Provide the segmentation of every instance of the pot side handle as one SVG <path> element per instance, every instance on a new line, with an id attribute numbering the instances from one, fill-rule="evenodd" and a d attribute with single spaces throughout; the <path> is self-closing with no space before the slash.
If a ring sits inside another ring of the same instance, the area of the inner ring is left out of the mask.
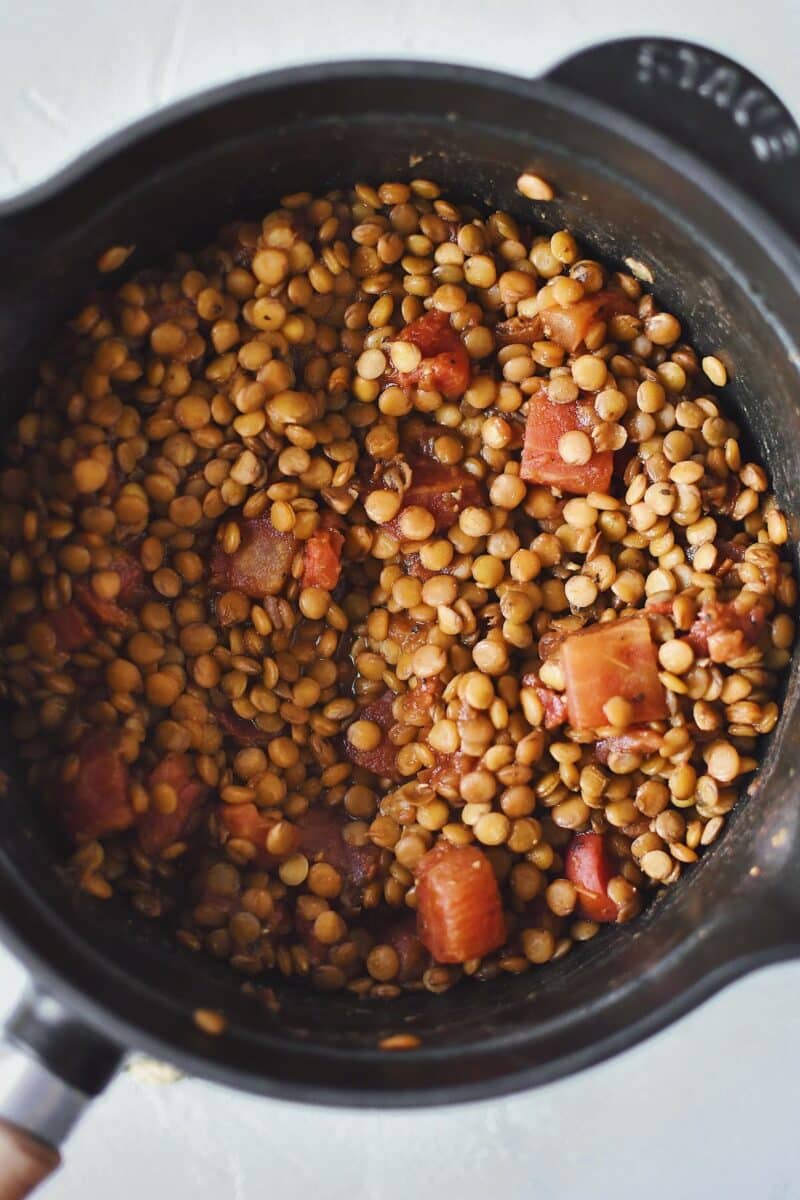
<path id="1" fill-rule="evenodd" d="M 87 1106 L 111 1078 L 121 1058 L 120 1049 L 75 1019 L 58 1002 L 36 991 L 23 999 L 9 1020 L 0 1045 L 0 1200 L 24 1200 L 61 1164 L 59 1148 Z"/>
<path id="2" fill-rule="evenodd" d="M 614 40 L 577 53 L 550 72 L 548 78 L 576 92 L 593 97 L 661 133 L 705 161 L 767 211 L 800 246 L 800 127 L 774 92 L 748 70 L 724 55 L 692 43 L 657 37 Z"/>

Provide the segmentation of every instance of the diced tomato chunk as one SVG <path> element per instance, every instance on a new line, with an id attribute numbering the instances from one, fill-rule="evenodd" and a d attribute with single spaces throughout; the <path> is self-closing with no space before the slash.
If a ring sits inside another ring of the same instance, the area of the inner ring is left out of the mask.
<path id="1" fill-rule="evenodd" d="M 69 653 L 80 649 L 89 643 L 94 637 L 94 629 L 78 606 L 74 604 L 70 604 L 48 614 L 47 620 L 56 637 L 58 650 Z"/>
<path id="2" fill-rule="evenodd" d="M 664 736 L 657 731 L 646 728 L 631 728 L 622 733 L 598 740 L 594 745 L 595 756 L 600 763 L 607 764 L 612 753 L 619 754 L 632 754 L 645 756 L 654 754 L 659 750 Z"/>
<path id="3" fill-rule="evenodd" d="M 566 696 L 542 683 L 539 678 L 537 673 L 533 672 L 522 676 L 521 682 L 523 687 L 529 687 L 534 689 L 544 708 L 544 729 L 552 730 L 566 722 L 568 717 Z M 540 640 L 539 653 L 543 660 L 556 652 L 567 635 L 553 630 L 551 634 L 545 633 Z M 549 653 L 545 653 L 546 647 L 543 651 L 542 644 L 548 638 L 557 639 Z"/>
<path id="4" fill-rule="evenodd" d="M 147 780 L 147 786 L 150 791 L 158 784 L 165 783 L 173 787 L 177 796 L 177 806 L 172 813 L 161 813 L 152 805 L 139 821 L 138 838 L 143 851 L 148 855 L 157 856 L 182 837 L 193 815 L 207 794 L 207 788 L 193 773 L 191 760 L 183 753 L 169 752 L 150 773 Z"/>
<path id="5" fill-rule="evenodd" d="M 734 602 L 710 602 L 703 607 L 688 633 L 687 639 L 699 655 L 707 656 L 714 662 L 727 662 L 743 656 L 760 640 L 766 624 L 766 614 L 759 605 L 745 612 L 740 612 Z"/>
<path id="6" fill-rule="evenodd" d="M 137 558 L 123 550 L 117 549 L 113 554 L 107 569 L 116 572 L 120 580 L 120 589 L 117 596 L 117 602 L 122 606 L 126 607 L 135 606 L 143 602 L 147 595 L 147 590 L 144 569 Z"/>
<path id="7" fill-rule="evenodd" d="M 266 816 L 265 812 L 252 803 L 240 804 L 228 804 L 222 803 L 216 809 L 218 825 L 232 838 L 242 839 L 249 842 L 254 846 L 256 853 L 252 861 L 258 866 L 271 867 L 277 865 L 280 859 L 266 849 L 267 835 L 276 823 L 276 815 Z M 293 853 L 297 848 L 299 837 L 295 826 L 295 837 L 293 843 L 285 854 Z"/>
<path id="8" fill-rule="evenodd" d="M 719 555 L 718 563 L 715 567 L 715 573 L 719 574 L 728 572 L 720 569 L 725 563 L 730 562 L 731 564 L 744 561 L 745 556 L 746 544 L 737 541 L 722 539 L 717 539 L 716 544 Z"/>
<path id="9" fill-rule="evenodd" d="M 589 434 L 595 419 L 593 405 L 578 401 L 566 404 L 557 404 L 550 401 L 542 390 L 530 396 L 520 471 L 521 477 L 526 481 L 553 486 L 570 493 L 587 494 L 593 491 L 608 492 L 613 472 L 613 453 L 609 451 L 593 451 L 590 459 L 583 465 L 564 462 L 559 452 L 559 440 L 565 433 L 581 430 Z"/>
<path id="10" fill-rule="evenodd" d="M 343 836 L 350 822 L 343 810 L 312 806 L 297 822 L 299 837 L 299 848 L 312 863 L 323 861 L 337 870 L 350 888 L 360 889 L 378 875 L 381 851 L 372 841 L 356 846 Z"/>
<path id="11" fill-rule="evenodd" d="M 396 723 L 392 711 L 395 694 L 387 690 L 378 700 L 366 706 L 358 715 L 358 719 L 372 721 L 384 731 L 384 735 L 378 746 L 371 750 L 356 749 L 345 736 L 343 740 L 343 749 L 346 756 L 354 765 L 373 772 L 380 777 L 396 778 L 398 774 L 396 764 L 397 748 L 392 744 L 387 735 L 389 729 Z"/>
<path id="12" fill-rule="evenodd" d="M 402 420 L 398 432 L 400 439 L 400 450 L 409 463 L 419 458 L 438 461 L 435 448 L 436 441 L 442 434 L 442 427 L 433 423 L 421 415 L 412 414 Z"/>
<path id="13" fill-rule="evenodd" d="M 527 345 L 532 345 L 537 341 L 543 340 L 544 333 L 541 314 L 537 312 L 534 316 L 528 317 L 516 316 L 498 323 L 495 327 L 495 337 L 499 346 L 505 346 L 514 344 Z"/>
<path id="14" fill-rule="evenodd" d="M 409 576 L 425 581 L 429 580 L 437 573 L 423 566 L 419 553 L 414 552 L 403 556 L 402 560 L 404 573 Z"/>
<path id="15" fill-rule="evenodd" d="M 106 569 L 116 572 L 120 580 L 120 588 L 115 600 L 104 599 L 98 596 L 89 583 L 77 583 L 74 587 L 75 599 L 88 615 L 101 624 L 115 628 L 132 631 L 137 627 L 134 612 L 147 596 L 144 571 L 137 559 L 122 549 L 116 549 Z"/>
<path id="16" fill-rule="evenodd" d="M 227 553 L 220 542 L 216 543 L 211 554 L 210 585 L 216 591 L 236 589 L 256 599 L 278 594 L 287 580 L 297 545 L 296 539 L 290 534 L 281 533 L 274 528 L 268 515 L 249 519 L 239 518 L 240 543 L 234 554 Z"/>
<path id="17" fill-rule="evenodd" d="M 656 648 L 651 639 L 649 622 L 643 615 L 631 618 L 594 624 L 569 636 L 562 644 L 561 655 L 570 724 L 577 729 L 590 729 L 607 726 L 609 722 L 603 711 L 604 705 L 614 697 L 624 697 L 632 706 L 632 722 L 641 724 L 665 718 L 668 714 L 665 690 L 658 676 L 658 664 Z"/>
<path id="18" fill-rule="evenodd" d="M 566 696 L 548 687 L 537 680 L 533 686 L 544 708 L 544 721 L 545 729 L 551 730 L 556 728 L 567 721 L 567 703 Z"/>
<path id="19" fill-rule="evenodd" d="M 619 314 L 636 315 L 635 305 L 620 291 L 606 289 L 569 305 L 552 307 L 543 310 L 532 317 L 514 317 L 497 325 L 495 332 L 498 343 L 502 345 L 517 343 L 530 345 L 546 337 L 571 352 L 575 351 L 584 340 L 593 322 L 599 320 L 609 320 Z"/>
<path id="20" fill-rule="evenodd" d="M 435 518 L 435 532 L 442 533 L 451 528 L 464 508 L 471 506 L 481 506 L 484 502 L 484 494 L 481 482 L 460 466 L 449 466 L 422 457 L 414 456 L 409 459 L 412 475 L 411 484 L 404 493 L 401 510 L 413 506 L 423 507 Z M 398 537 L 402 537 L 398 515 L 383 527 Z"/>
<path id="21" fill-rule="evenodd" d="M 387 639 L 395 642 L 399 645 L 402 652 L 410 654 L 428 642 L 432 628 L 430 623 L 423 621 L 418 621 L 401 612 L 390 615 Z"/>
<path id="22" fill-rule="evenodd" d="M 420 772 L 418 776 L 419 780 L 436 790 L 448 791 L 452 787 L 458 792 L 460 779 L 466 774 L 475 769 L 478 759 L 458 751 L 453 753 L 437 752 L 434 765 Z"/>
<path id="23" fill-rule="evenodd" d="M 264 745 L 269 741 L 270 735 L 261 730 L 254 722 L 241 717 L 230 709 L 221 709 L 215 711 L 213 715 L 219 726 L 228 734 L 242 745 Z"/>
<path id="24" fill-rule="evenodd" d="M 63 787 L 60 796 L 60 819 L 67 833 L 76 841 L 85 841 L 128 829 L 134 822 L 135 817 L 128 795 L 129 771 L 120 751 L 120 736 L 118 730 L 101 728 L 89 731 L 83 736 L 76 749 L 79 765 L 76 777 Z"/>
<path id="25" fill-rule="evenodd" d="M 573 353 L 584 340 L 591 326 L 595 321 L 602 320 L 606 321 L 619 314 L 635 315 L 636 310 L 631 301 L 620 292 L 602 291 L 575 303 L 565 306 L 556 306 L 542 311 L 542 323 L 546 337 Z"/>
<path id="26" fill-rule="evenodd" d="M 84 610 L 95 620 L 103 625 L 122 630 L 135 631 L 137 625 L 134 613 L 120 605 L 115 601 L 103 599 L 97 596 L 89 584 L 76 583 L 73 590 L 75 598 Z"/>
<path id="27" fill-rule="evenodd" d="M 418 727 L 428 724 L 432 721 L 431 713 L 434 706 L 441 698 L 444 688 L 444 681 L 439 677 L 419 679 L 414 687 L 410 687 L 407 691 L 401 694 L 396 704 L 398 719 L 401 723 Z"/>
<path id="28" fill-rule="evenodd" d="M 451 569 L 449 565 L 440 569 L 435 571 L 425 567 L 422 562 L 419 554 L 415 551 L 403 556 L 402 560 L 404 573 L 410 576 L 421 580 L 426 581 L 438 574 L 452 574 Z"/>
<path id="29" fill-rule="evenodd" d="M 539 640 L 538 649 L 539 658 L 543 661 L 558 656 L 562 644 L 568 635 L 565 631 L 558 629 L 547 629 Z"/>
<path id="30" fill-rule="evenodd" d="M 344 536 L 337 529 L 321 529 L 314 532 L 304 544 L 303 553 L 304 568 L 301 582 L 303 587 L 316 587 L 332 591 L 338 583 L 341 570 L 341 551 L 344 544 Z"/>
<path id="31" fill-rule="evenodd" d="M 400 372 L 393 368 L 386 376 L 404 388 L 416 387 L 425 390 L 437 391 L 447 398 L 453 399 L 462 395 L 468 388 L 471 374 L 469 356 L 457 333 L 451 326 L 448 314 L 437 309 L 433 309 L 416 320 L 410 323 L 397 335 L 397 339 L 414 343 L 423 356 L 418 366 L 411 372 Z"/>
<path id="32" fill-rule="evenodd" d="M 583 917 L 601 923 L 615 922 L 619 914 L 619 907 L 608 894 L 608 884 L 614 873 L 614 868 L 602 835 L 589 832 L 574 834 L 565 854 L 565 875 L 578 892 L 578 905 Z"/>
<path id="33" fill-rule="evenodd" d="M 473 958 L 482 957 L 499 947 L 505 941 L 506 931 L 498 885 L 489 860 L 481 850 L 473 846 L 455 847 L 443 841 L 422 857 L 417 869 L 417 927 L 419 938 L 437 961 L 443 963 L 461 963 Z"/>
<path id="34" fill-rule="evenodd" d="M 659 601 L 648 599 L 645 610 L 648 614 L 671 615 L 673 611 L 673 601 L 671 598 Z"/>

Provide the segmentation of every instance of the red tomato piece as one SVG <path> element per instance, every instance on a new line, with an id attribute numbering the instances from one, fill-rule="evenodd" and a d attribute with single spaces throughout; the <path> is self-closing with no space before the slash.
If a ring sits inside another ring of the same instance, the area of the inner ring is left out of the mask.
<path id="1" fill-rule="evenodd" d="M 476 768 L 478 759 L 458 751 L 454 753 L 446 753 L 438 752 L 433 766 L 419 773 L 418 779 L 435 790 L 449 793 L 450 788 L 454 788 L 457 792 L 460 778 Z"/>
<path id="2" fill-rule="evenodd" d="M 538 313 L 531 317 L 516 316 L 498 323 L 494 330 L 496 343 L 500 346 L 516 344 L 527 345 L 533 345 L 536 341 L 543 340 L 544 333 L 541 315 Z"/>
<path id="3" fill-rule="evenodd" d="M 435 518 L 435 532 L 442 533 L 450 529 L 463 509 L 469 506 L 481 506 L 484 502 L 484 493 L 481 483 L 460 466 L 449 466 L 421 457 L 414 456 L 409 459 L 412 475 L 411 484 L 404 494 L 401 510 L 415 505 L 424 508 Z M 396 536 L 401 537 L 399 515 L 382 526 Z"/>
<path id="4" fill-rule="evenodd" d="M 107 569 L 115 571 L 120 579 L 120 589 L 116 600 L 121 606 L 128 607 L 139 605 L 146 599 L 148 592 L 146 584 L 144 569 L 137 558 L 123 550 L 117 549 L 113 554 Z"/>
<path id="5" fill-rule="evenodd" d="M 550 730 L 554 729 L 566 722 L 567 718 L 567 703 L 566 696 L 548 687 L 537 680 L 533 685 L 536 692 L 544 707 L 544 721 L 545 729 Z"/>
<path id="6" fill-rule="evenodd" d="M 402 652 L 410 654 L 428 642 L 432 626 L 427 622 L 415 620 L 404 613 L 395 613 L 390 616 L 387 639 L 397 643 Z"/>
<path id="7" fill-rule="evenodd" d="M 132 611 L 140 605 L 149 593 L 145 586 L 144 568 L 136 557 L 119 548 L 114 552 L 107 569 L 119 575 L 120 589 L 114 600 L 102 600 L 87 583 L 77 583 L 74 592 L 78 603 L 90 617 L 105 625 L 110 625 L 114 629 L 134 630 L 138 627 Z"/>
<path id="8" fill-rule="evenodd" d="M 723 539 L 717 539 L 716 544 L 719 554 L 719 559 L 718 564 L 715 568 L 715 573 L 719 575 L 726 574 L 730 568 L 724 569 L 727 563 L 733 564 L 744 561 L 745 556 L 746 544 Z"/>
<path id="9" fill-rule="evenodd" d="M 117 572 L 120 580 L 120 589 L 114 601 L 98 597 L 88 583 L 77 583 L 74 588 L 75 598 L 88 615 L 103 625 L 124 630 L 135 630 L 137 626 L 132 610 L 137 609 L 147 596 L 144 571 L 137 559 L 123 550 L 117 549 L 113 554 L 107 569 Z"/>
<path id="10" fill-rule="evenodd" d="M 489 860 L 481 850 L 473 846 L 456 847 L 442 841 L 422 858 L 417 868 L 417 929 L 420 940 L 439 963 L 461 963 L 473 958 L 482 957 L 499 947 L 505 941 L 506 931 L 498 885 Z"/>
<path id="11" fill-rule="evenodd" d="M 438 574 L 452 574 L 450 566 L 444 567 L 440 570 L 436 571 L 426 568 L 422 563 L 420 556 L 416 551 L 403 556 L 402 560 L 404 573 L 415 578 L 425 581 Z"/>
<path id="12" fill-rule="evenodd" d="M 602 291 L 573 304 L 545 309 L 541 314 L 543 327 L 547 337 L 569 351 L 574 353 L 583 341 L 591 326 L 595 321 L 602 320 L 606 321 L 619 314 L 635 315 L 636 309 L 632 302 L 620 292 L 610 291 Z"/>
<path id="13" fill-rule="evenodd" d="M 673 611 L 673 601 L 671 598 L 666 600 L 656 601 L 648 599 L 646 606 L 646 611 L 649 615 L 652 613 L 660 615 L 671 615 Z"/>
<path id="14" fill-rule="evenodd" d="M 570 724 L 577 729 L 591 729 L 609 725 L 602 707 L 613 697 L 622 697 L 630 702 L 633 708 L 633 723 L 642 724 L 664 718 L 668 715 L 665 690 L 658 676 L 657 651 L 651 639 L 649 622 L 643 615 L 626 619 L 594 624 L 567 637 L 560 648 Z"/>
<path id="15" fill-rule="evenodd" d="M 69 604 L 63 608 L 49 613 L 47 619 L 56 637 L 58 649 L 64 652 L 69 653 L 80 649 L 89 643 L 94 637 L 94 629 L 78 606 L 74 604 Z"/>
<path id="16" fill-rule="evenodd" d="M 79 764 L 76 777 L 62 788 L 60 803 L 60 819 L 67 833 L 76 841 L 86 841 L 109 834 L 126 830 L 134 823 L 135 817 L 128 795 L 129 769 L 120 752 L 120 736 L 118 730 L 100 728 L 86 732 L 76 748 Z"/>
<path id="17" fill-rule="evenodd" d="M 741 657 L 760 640 L 766 624 L 765 612 L 759 605 L 745 612 L 740 612 L 734 602 L 711 602 L 703 607 L 690 629 L 687 638 L 699 655 L 708 657 L 714 662 L 726 662 Z"/>
<path id="18" fill-rule="evenodd" d="M 344 542 L 344 536 L 336 529 L 321 529 L 314 532 L 304 544 L 303 553 L 304 568 L 301 582 L 303 587 L 317 587 L 332 591 L 338 583 L 341 570 L 341 553 Z"/>
<path id="19" fill-rule="evenodd" d="M 430 678 L 417 681 L 414 687 L 401 694 L 396 703 L 399 722 L 418 727 L 431 723 L 431 711 L 442 695 L 444 684 L 440 678 Z"/>
<path id="20" fill-rule="evenodd" d="M 603 764 L 607 764 L 611 753 L 633 754 L 645 756 L 654 754 L 658 751 L 662 741 L 663 735 L 657 731 L 647 728 L 631 728 L 622 733 L 598 740 L 594 748 L 596 759 Z"/>
<path id="21" fill-rule="evenodd" d="M 621 292 L 608 289 L 601 291 L 569 305 L 552 307 L 544 310 L 532 317 L 515 317 L 498 324 L 494 330 L 499 345 L 520 344 L 530 345 L 546 337 L 571 352 L 575 352 L 585 338 L 593 322 L 597 320 L 609 320 L 619 314 L 636 315 L 636 306 Z"/>
<path id="22" fill-rule="evenodd" d="M 274 867 L 282 860 L 266 850 L 267 835 L 277 822 L 276 815 L 266 816 L 264 811 L 251 803 L 231 805 L 222 803 L 217 808 L 217 819 L 219 827 L 231 838 L 242 839 L 249 842 L 254 846 L 256 853 L 252 861 L 256 866 Z M 294 843 L 286 856 L 296 850 L 299 837 L 295 829 Z"/>
<path id="23" fill-rule="evenodd" d="M 177 797 L 177 808 L 171 813 L 161 813 L 152 806 L 139 820 L 138 838 L 142 849 L 146 854 L 155 857 L 181 838 L 206 795 L 208 789 L 193 773 L 191 760 L 183 753 L 169 752 L 147 777 L 147 785 L 149 789 L 160 783 L 166 783 L 174 787 Z"/>
<path id="24" fill-rule="evenodd" d="M 608 896 L 608 884 L 615 872 L 603 836 L 592 832 L 574 834 L 565 854 L 565 876 L 574 886 L 578 895 L 578 906 L 584 918 L 601 923 L 611 923 L 617 920 L 619 913 L 618 905 Z"/>
<path id="25" fill-rule="evenodd" d="M 215 710 L 213 715 L 220 727 L 233 738 L 242 745 L 264 745 L 269 741 L 270 735 L 261 730 L 254 722 L 241 717 L 229 709 Z"/>
<path id="26" fill-rule="evenodd" d="M 520 471 L 521 477 L 527 481 L 552 486 L 567 492 L 585 495 L 592 491 L 607 492 L 611 483 L 614 461 L 612 451 L 594 451 L 587 464 L 569 464 L 562 459 L 558 449 L 559 441 L 563 434 L 577 430 L 589 433 L 596 418 L 592 404 L 578 401 L 566 404 L 553 404 L 542 391 L 530 396 Z"/>
<path id="27" fill-rule="evenodd" d="M 419 365 L 411 372 L 399 372 L 392 367 L 386 377 L 406 389 L 414 387 L 424 390 L 437 391 L 447 398 L 453 399 L 461 396 L 468 388 L 471 376 L 469 356 L 460 338 L 451 325 L 448 314 L 432 308 L 427 314 L 408 324 L 397 336 L 397 340 L 409 341 L 419 347 L 422 357 Z"/>
<path id="28" fill-rule="evenodd" d="M 543 661 L 549 658 L 556 657 L 559 653 L 562 644 L 568 634 L 561 630 L 549 629 L 539 638 L 538 651 L 539 657 Z"/>
<path id="29" fill-rule="evenodd" d="M 354 765 L 370 771 L 381 777 L 397 778 L 396 759 L 397 750 L 387 736 L 389 730 L 396 723 L 392 710 L 395 694 L 387 690 L 377 701 L 368 705 L 357 714 L 358 718 L 376 723 L 384 732 L 384 736 L 378 745 L 372 750 L 361 750 L 354 748 L 345 735 L 343 739 L 343 749 L 346 756 Z"/>
<path id="30" fill-rule="evenodd" d="M 251 519 L 237 518 L 240 534 L 240 545 L 234 553 L 228 554 L 218 541 L 211 552 L 210 585 L 216 591 L 236 589 L 255 599 L 278 594 L 287 580 L 297 546 L 296 540 L 292 535 L 278 532 L 272 524 L 269 515 Z"/>
<path id="31" fill-rule="evenodd" d="M 135 615 L 112 600 L 102 599 L 95 594 L 90 585 L 83 583 L 76 583 L 73 589 L 74 597 L 89 616 L 103 625 L 126 631 L 134 632 L 137 627 Z"/>
<path id="32" fill-rule="evenodd" d="M 418 553 L 415 552 L 404 556 L 402 560 L 404 573 L 412 577 L 425 581 L 431 578 L 437 573 L 427 568 L 422 564 L 421 559 Z"/>
<path id="33" fill-rule="evenodd" d="M 343 836 L 350 821 L 342 810 L 316 806 L 309 809 L 297 822 L 299 837 L 299 848 L 311 863 L 323 861 L 338 871 L 349 888 L 361 889 L 378 874 L 381 852 L 375 844 L 369 841 L 362 846 L 353 845 Z"/>

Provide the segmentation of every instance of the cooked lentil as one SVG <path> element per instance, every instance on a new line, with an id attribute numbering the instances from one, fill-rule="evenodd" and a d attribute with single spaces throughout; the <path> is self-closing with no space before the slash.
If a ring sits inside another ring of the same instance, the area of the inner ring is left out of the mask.
<path id="1" fill-rule="evenodd" d="M 560 957 L 606 922 L 631 920 L 655 889 L 672 884 L 720 835 L 742 779 L 756 768 L 758 739 L 779 720 L 778 683 L 794 642 L 797 586 L 781 550 L 790 534 L 760 464 L 742 461 L 739 429 L 708 385 L 724 386 L 728 373 L 716 355 L 699 359 L 638 280 L 585 258 L 570 231 L 533 236 L 508 214 L 459 211 L 426 179 L 313 197 L 297 193 L 258 223 L 229 225 L 212 247 L 135 277 L 80 312 L 43 366 L 30 409 L 19 421 L 1 473 L 2 684 L 32 789 L 74 844 L 71 865 L 79 885 L 99 899 L 127 892 L 141 918 L 170 920 L 184 946 L 224 959 L 243 974 L 298 976 L 313 986 L 387 998 L 408 987 L 443 992 L 461 978 L 521 972 Z M 516 187 L 529 200 L 553 199 L 547 181 L 525 172 Z M 222 1015 L 198 1008 L 194 1020 L 208 1034 L 225 1030 Z M 113 247 L 97 263 L 101 272 L 117 270 L 133 248 Z M 447 888 L 467 887 L 458 913 L 447 912 Z M 383 1038 L 385 1050 L 416 1046 L 411 1034 Z"/>

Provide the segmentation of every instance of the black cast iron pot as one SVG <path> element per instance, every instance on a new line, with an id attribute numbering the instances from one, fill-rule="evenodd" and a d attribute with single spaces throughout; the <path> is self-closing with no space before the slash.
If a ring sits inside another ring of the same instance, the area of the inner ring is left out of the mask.
<path id="1" fill-rule="evenodd" d="M 552 230 L 568 226 L 594 255 L 620 267 L 629 258 L 647 265 L 659 300 L 684 318 L 691 339 L 704 354 L 724 348 L 732 381 L 727 394 L 771 474 L 796 538 L 800 504 L 800 208 L 800 132 L 770 90 L 725 58 L 678 42 L 636 40 L 596 47 L 535 82 L 459 67 L 404 62 L 340 64 L 278 72 L 239 82 L 169 109 L 110 140 L 59 177 L 0 208 L 0 385 L 5 421 L 26 402 L 37 357 L 51 334 L 96 283 L 95 261 L 108 245 L 136 243 L 131 269 L 156 262 L 176 248 L 197 245 L 232 216 L 258 216 L 283 193 L 364 181 L 433 176 L 457 199 L 507 210 Z M 278 986 L 282 1008 L 274 1015 L 241 994 L 239 979 L 178 947 L 127 909 L 78 895 L 53 867 L 53 853 L 36 821 L 36 805 L 17 788 L 13 746 L 4 746 L 10 790 L 0 803 L 0 921 L 5 941 L 29 968 L 37 990 L 10 1023 L 6 1061 L 15 1065 L 17 1084 L 0 1088 L 0 1114 L 55 1144 L 88 1097 L 101 1089 L 127 1047 L 165 1058 L 191 1073 L 252 1091 L 323 1103 L 414 1105 L 461 1101 L 539 1084 L 595 1063 L 651 1034 L 745 971 L 800 952 L 800 871 L 797 768 L 798 679 L 795 671 L 753 795 L 736 809 L 719 844 L 631 927 L 613 928 L 546 969 L 436 996 L 414 993 L 387 1004 Z M 556 201 L 530 204 L 515 191 L 515 180 L 526 168 L 554 183 Z M 191 1018 L 197 1005 L 225 1011 L 228 1031 L 216 1038 L 199 1033 Z M 381 1052 L 378 1040 L 397 1032 L 414 1032 L 422 1044 L 404 1053 Z"/>

